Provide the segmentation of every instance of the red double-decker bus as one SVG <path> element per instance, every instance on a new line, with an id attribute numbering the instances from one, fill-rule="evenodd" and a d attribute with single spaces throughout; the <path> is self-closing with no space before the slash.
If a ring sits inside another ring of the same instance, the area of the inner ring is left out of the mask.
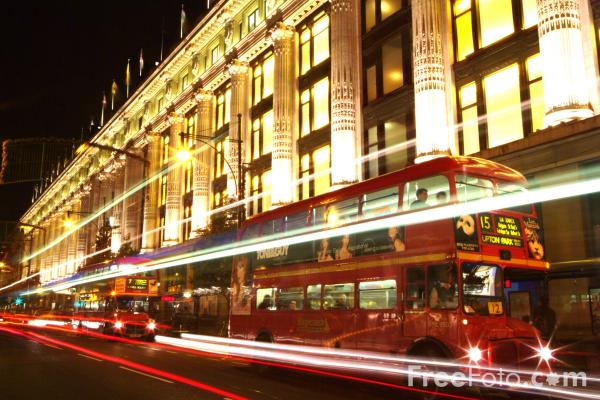
<path id="1" fill-rule="evenodd" d="M 291 245 L 281 245 L 236 257 L 233 261 L 230 337 L 280 343 L 316 345 L 455 359 L 469 358 L 473 361 L 517 365 L 538 361 L 535 350 L 540 348 L 538 332 L 532 325 L 533 313 L 543 289 L 543 276 L 548 264 L 544 261 L 543 234 L 533 205 L 446 217 L 434 221 L 381 228 L 364 232 L 354 229 L 352 234 L 333 236 Z M 336 229 L 336 234 L 353 225 L 403 215 L 423 216 L 452 208 L 453 203 L 472 203 L 504 193 L 525 191 L 526 179 L 516 171 L 494 162 L 468 157 L 440 157 L 429 161 L 264 213 L 247 220 L 239 230 L 240 241 Z M 543 351 L 538 356 L 547 357 L 549 352 Z"/>

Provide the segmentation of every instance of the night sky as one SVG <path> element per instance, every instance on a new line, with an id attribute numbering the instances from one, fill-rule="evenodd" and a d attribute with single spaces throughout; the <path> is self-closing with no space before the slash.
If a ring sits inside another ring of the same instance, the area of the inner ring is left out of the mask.
<path id="1" fill-rule="evenodd" d="M 179 43 L 179 31 L 181 0 L 154 0 L 88 1 L 74 0 L 38 1 L 25 2 L 3 1 L 0 17 L 0 138 L 49 137 L 80 138 L 82 127 L 87 138 L 90 133 L 90 120 L 99 124 L 102 96 L 105 91 L 110 109 L 110 90 L 114 77 L 123 96 L 125 92 L 125 71 L 127 59 L 131 59 L 132 93 L 137 85 L 154 69 L 154 62 L 160 60 L 161 30 L 164 25 L 164 57 Z M 0 186 L 0 219 L 17 220 L 31 204 L 32 184 L 12 184 Z M 205 13 L 206 0 L 183 0 L 189 28 Z M 139 79 L 139 55 L 142 47 L 144 58 L 144 77 Z M 106 122 L 110 114 L 105 116 Z"/>

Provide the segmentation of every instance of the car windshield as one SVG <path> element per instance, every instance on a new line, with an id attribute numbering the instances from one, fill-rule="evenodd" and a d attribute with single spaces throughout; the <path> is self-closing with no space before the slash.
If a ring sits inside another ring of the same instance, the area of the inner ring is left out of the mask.
<path id="1" fill-rule="evenodd" d="M 463 306 L 465 313 L 471 314 L 488 315 L 498 315 L 503 314 L 503 291 L 501 271 L 499 267 L 491 265 L 464 263 L 462 267 Z"/>

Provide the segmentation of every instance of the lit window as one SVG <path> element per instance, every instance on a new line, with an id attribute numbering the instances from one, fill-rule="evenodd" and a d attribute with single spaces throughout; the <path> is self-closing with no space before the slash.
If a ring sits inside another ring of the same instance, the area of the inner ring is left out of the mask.
<path id="1" fill-rule="evenodd" d="M 158 99 L 157 106 L 157 110 L 160 112 L 162 110 L 163 106 L 163 97 L 162 97 Z"/>
<path id="2" fill-rule="evenodd" d="M 192 167 L 192 163 L 193 162 L 189 161 L 186 164 L 185 168 L 184 189 L 184 193 L 188 193 L 191 192 L 192 188 L 193 171 Z"/>
<path id="3" fill-rule="evenodd" d="M 300 190 L 299 188 L 300 199 L 306 199 L 310 197 L 310 155 L 306 154 L 301 157 L 300 179 L 301 177 L 300 184 Z"/>
<path id="4" fill-rule="evenodd" d="M 520 90 L 519 79 L 519 68 L 517 64 L 512 65 L 486 77 L 483 80 L 487 115 L 488 139 L 488 144 L 489 148 L 495 147 L 510 142 L 517 140 L 523 137 L 523 133 Z"/>
<path id="5" fill-rule="evenodd" d="M 169 136 L 163 136 L 161 140 L 162 140 L 162 149 L 161 166 L 167 164 L 169 159 L 169 143 L 170 139 Z"/>
<path id="6" fill-rule="evenodd" d="M 531 117 L 532 123 L 531 121 L 532 133 L 543 127 L 543 118 L 545 111 L 544 106 L 543 90 L 541 68 L 541 58 L 539 53 L 528 58 L 526 63 L 529 92 L 530 101 Z"/>
<path id="7" fill-rule="evenodd" d="M 262 212 L 261 208 L 260 208 L 262 204 L 259 197 L 260 191 L 260 180 L 258 174 L 251 179 L 250 206 L 249 215 L 253 215 Z"/>
<path id="8" fill-rule="evenodd" d="M 367 0 L 365 3 L 364 11 L 365 31 L 367 32 L 373 28 L 377 24 L 391 16 L 397 12 L 402 8 L 402 0 Z"/>
<path id="9" fill-rule="evenodd" d="M 366 153 L 369 157 L 366 166 L 366 177 L 371 178 L 387 172 L 397 170 L 407 165 L 408 157 L 406 141 L 407 141 L 407 130 L 406 128 L 405 115 L 386 121 L 382 124 L 370 127 L 366 132 L 365 143 Z M 378 154 L 385 149 L 384 154 Z"/>
<path id="10" fill-rule="evenodd" d="M 184 90 L 188 85 L 188 76 L 187 74 L 182 77 L 182 90 Z"/>
<path id="11" fill-rule="evenodd" d="M 160 179 L 159 203 L 160 204 L 157 205 L 162 206 L 166 204 L 167 192 L 167 176 L 163 175 Z"/>
<path id="12" fill-rule="evenodd" d="M 512 11 L 512 0 L 479 0 L 479 10 L 481 33 L 481 46 L 484 47 L 496 42 L 514 32 L 514 25 Z"/>
<path id="13" fill-rule="evenodd" d="M 535 25 L 537 25 L 538 19 L 537 13 L 536 0 L 522 0 L 523 27 L 525 29 Z"/>
<path id="14" fill-rule="evenodd" d="M 464 86 L 460 90 L 460 110 L 462 122 L 462 133 L 464 154 L 467 155 L 475 153 L 480 150 L 479 141 L 478 115 L 477 110 L 477 89 L 475 81 Z"/>
<path id="15" fill-rule="evenodd" d="M 301 95 L 301 136 L 304 136 L 310 133 L 311 129 L 310 122 L 310 100 L 311 98 L 310 93 L 310 89 L 306 89 L 308 90 L 303 91 Z"/>
<path id="16" fill-rule="evenodd" d="M 262 199 L 262 206 L 265 211 L 270 209 L 271 205 L 271 192 L 272 188 L 271 181 L 271 172 L 270 170 L 263 173 L 261 177 L 262 191 L 263 196 Z"/>
<path id="17" fill-rule="evenodd" d="M 230 117 L 230 105 L 231 91 L 230 87 L 228 87 L 220 92 L 216 94 L 217 103 L 216 110 L 216 128 L 218 129 L 222 128 L 225 124 L 229 123 Z"/>
<path id="18" fill-rule="evenodd" d="M 257 104 L 262 100 L 272 95 L 273 91 L 274 57 L 270 54 L 269 54 L 259 63 L 254 66 L 253 79 L 253 105 Z"/>
<path id="19" fill-rule="evenodd" d="M 214 64 L 219 60 L 220 54 L 220 46 L 217 44 L 211 51 L 211 58 L 212 64 Z"/>
<path id="20" fill-rule="evenodd" d="M 251 147 L 252 160 L 256 159 L 265 154 L 271 153 L 272 149 L 273 121 L 273 111 L 269 110 L 260 118 L 254 119 L 252 126 L 252 139 Z"/>
<path id="21" fill-rule="evenodd" d="M 377 71 L 375 65 L 374 65 L 367 68 L 366 73 L 367 97 L 367 101 L 369 102 L 374 100 L 378 97 L 377 92 Z"/>
<path id="22" fill-rule="evenodd" d="M 474 51 L 472 24 L 471 4 L 471 0 L 457 0 L 454 4 L 455 25 L 457 38 L 456 39 L 456 55 L 457 61 L 463 60 Z"/>
<path id="23" fill-rule="evenodd" d="M 225 139 L 223 139 L 215 144 L 216 150 L 214 156 L 214 163 L 213 167 L 214 173 L 214 178 L 217 178 L 221 176 L 225 173 L 225 165 L 224 160 L 223 153 L 226 152 Z"/>
<path id="24" fill-rule="evenodd" d="M 247 19 L 248 23 L 248 27 L 247 31 L 249 32 L 251 31 L 258 25 L 259 21 L 259 12 L 258 8 L 252 12 L 248 15 Z"/>
<path id="25" fill-rule="evenodd" d="M 316 83 L 313 87 L 313 91 L 312 96 L 314 105 L 313 116 L 314 114 L 313 123 L 313 130 L 318 129 L 328 124 L 329 124 L 329 80 L 330 79 L 326 78 Z"/>
<path id="26" fill-rule="evenodd" d="M 329 39 L 329 26 L 330 22 L 328 14 L 321 13 L 311 22 L 313 23 L 300 28 L 300 72 L 302 76 L 313 67 L 318 65 L 329 58 L 330 54 Z"/>
<path id="27" fill-rule="evenodd" d="M 328 145 L 318 149 L 313 152 L 314 178 L 314 196 L 328 192 L 330 187 L 330 148 Z"/>
<path id="28" fill-rule="evenodd" d="M 403 84 L 403 75 L 402 62 L 403 58 L 402 51 L 402 43 L 401 36 L 397 36 L 386 42 L 382 47 L 382 58 L 383 80 L 383 93 L 386 94 L 402 86 Z"/>

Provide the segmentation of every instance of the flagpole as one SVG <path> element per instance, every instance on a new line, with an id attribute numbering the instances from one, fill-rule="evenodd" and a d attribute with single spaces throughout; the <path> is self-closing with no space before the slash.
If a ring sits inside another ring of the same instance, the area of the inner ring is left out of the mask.
<path id="1" fill-rule="evenodd" d="M 130 60 L 129 58 L 127 62 L 126 73 L 125 81 L 126 85 L 126 98 L 130 97 L 129 96 L 130 78 Z"/>
<path id="2" fill-rule="evenodd" d="M 115 78 L 114 80 L 113 78 L 113 83 L 111 87 L 111 111 L 114 110 L 114 104 L 116 93 L 118 89 Z"/>
<path id="3" fill-rule="evenodd" d="M 104 126 L 104 116 L 106 104 L 106 99 L 105 92 L 103 92 L 102 105 L 100 122 L 100 126 Z"/>
<path id="4" fill-rule="evenodd" d="M 182 3 L 181 6 L 180 26 L 180 39 L 183 38 L 184 24 L 185 26 L 186 18 L 186 14 L 184 10 L 184 3 Z"/>
<path id="5" fill-rule="evenodd" d="M 139 76 L 142 77 L 142 74 L 144 65 L 143 52 L 143 47 L 140 51 L 139 68 Z"/>
<path id="6" fill-rule="evenodd" d="M 161 31 L 161 39 L 160 58 L 160 62 L 164 61 L 163 60 L 164 39 L 165 27 L 164 28 L 165 23 L 164 16 L 162 20 Z"/>

